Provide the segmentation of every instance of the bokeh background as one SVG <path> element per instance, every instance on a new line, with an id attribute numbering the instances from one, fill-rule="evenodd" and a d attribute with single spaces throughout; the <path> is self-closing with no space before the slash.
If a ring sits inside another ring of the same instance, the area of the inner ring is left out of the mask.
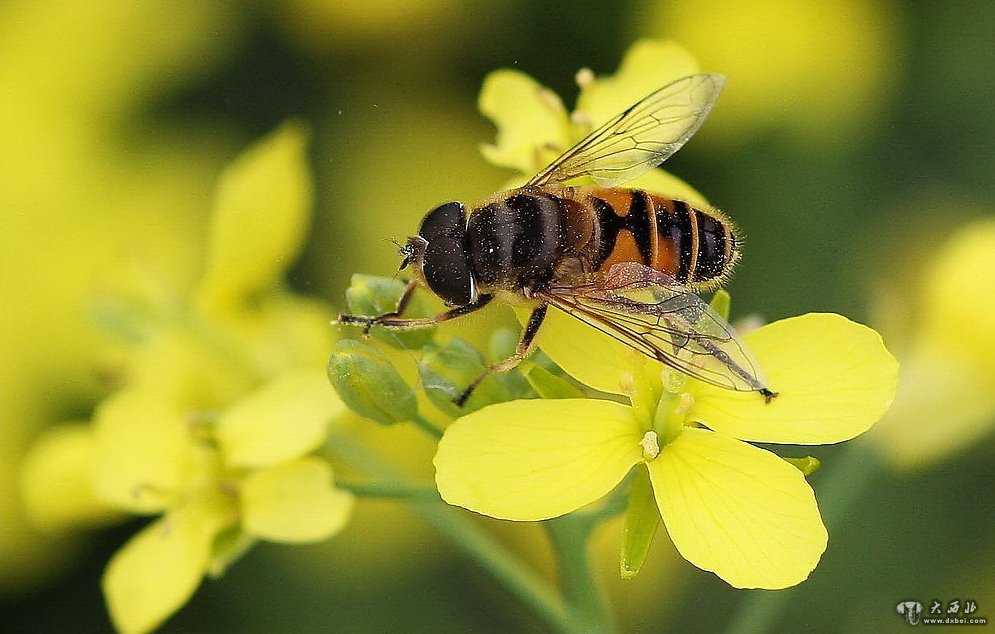
<path id="1" fill-rule="evenodd" d="M 833 311 L 876 326 L 899 357 L 910 345 L 929 285 L 943 284 L 947 305 L 990 343 L 993 320 L 973 318 L 981 293 L 995 291 L 993 259 L 930 282 L 929 274 L 948 237 L 995 219 L 995 3 L 840 0 L 818 3 L 783 0 L 735 1 L 512 2 L 290 0 L 286 2 L 7 0 L 0 11 L 0 600 L 0 623 L 5 631 L 107 631 L 98 579 L 108 558 L 140 524 L 55 534 L 39 530 L 26 514 L 18 485 L 24 455 L 41 430 L 65 420 L 85 420 L 108 389 L 93 368 L 102 344 L 84 310 L 101 283 L 126 261 L 181 289 L 193 283 L 203 251 L 212 188 L 220 169 L 247 145 L 293 117 L 309 126 L 316 191 L 314 228 L 289 283 L 338 307 L 352 272 L 393 273 L 397 250 L 385 239 L 411 234 L 426 209 L 443 201 L 480 199 L 505 183 L 509 174 L 482 161 L 477 145 L 493 140 L 493 127 L 475 109 L 480 83 L 488 71 L 507 66 L 527 72 L 573 103 L 578 68 L 611 74 L 627 48 L 640 37 L 673 37 L 699 58 L 703 69 L 728 75 L 727 89 L 703 131 L 666 166 L 731 215 L 747 236 L 744 257 L 731 284 L 734 317 L 755 314 L 770 320 L 811 311 Z M 889 434 L 861 440 L 866 459 L 883 463 L 868 486 L 833 485 L 832 462 L 844 449 L 817 451 L 827 467 L 811 478 L 830 522 L 831 546 L 812 578 L 773 607 L 683 563 L 660 534 L 647 572 L 624 584 L 617 579 L 618 526 L 602 534 L 603 568 L 624 630 L 715 632 L 772 609 L 774 631 L 883 631 L 907 627 L 894 610 L 900 600 L 975 600 L 979 615 L 995 620 L 995 442 L 983 431 L 939 456 L 888 465 Z M 260 545 L 225 575 L 205 586 L 162 631 L 536 631 L 537 624 L 419 519 L 387 502 L 362 502 L 350 528 L 326 544 L 307 547 Z M 909 415 L 888 421 L 892 437 L 916 442 L 918 429 L 942 430 L 959 403 L 953 396 L 924 421 Z M 538 528 L 489 525 L 539 562 L 548 560 Z M 489 309 L 483 319 L 452 327 L 456 335 L 482 341 L 493 324 L 513 324 L 510 313 Z M 402 450 L 415 436 L 396 431 L 377 441 Z M 991 428 L 995 414 L 985 409 L 970 425 Z M 995 392 L 995 372 L 979 382 Z"/>

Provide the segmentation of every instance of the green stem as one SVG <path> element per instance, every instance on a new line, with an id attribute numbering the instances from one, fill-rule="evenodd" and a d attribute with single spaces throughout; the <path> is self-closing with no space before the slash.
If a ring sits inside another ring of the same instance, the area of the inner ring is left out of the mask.
<path id="1" fill-rule="evenodd" d="M 465 514 L 452 507 L 439 504 L 437 496 L 432 499 L 409 499 L 411 508 L 437 530 L 445 535 L 489 573 L 494 580 L 520 601 L 551 629 L 562 632 L 574 632 L 578 631 L 560 598 L 552 588 L 494 538 L 468 519 Z M 381 460 L 361 443 L 349 435 L 332 432 L 326 447 L 336 455 L 364 471 L 371 477 L 394 483 L 406 484 L 406 478 Z"/>
<path id="2" fill-rule="evenodd" d="M 873 481 L 882 473 L 883 465 L 880 458 L 868 442 L 851 445 L 834 466 L 820 490 L 822 502 L 820 508 L 827 529 L 831 532 L 840 527 L 848 511 Z M 802 589 L 797 587 L 776 591 L 756 591 L 744 599 L 731 621 L 725 634 L 750 634 L 773 630 L 785 609 Z"/>
<path id="3" fill-rule="evenodd" d="M 443 430 L 437 427 L 436 425 L 429 421 L 420 414 L 417 414 L 412 420 L 414 424 L 437 440 L 441 439 L 443 435 Z"/>
<path id="4" fill-rule="evenodd" d="M 414 501 L 440 501 L 438 491 L 433 487 L 402 481 L 350 482 L 337 480 L 335 484 L 336 488 L 349 491 L 359 497 L 376 498 L 387 498 L 410 499 Z"/>
<path id="5" fill-rule="evenodd" d="M 563 593 L 574 619 L 572 631 L 580 633 L 601 632 L 614 632 L 616 627 L 605 597 L 605 593 L 594 568 L 589 551 L 590 538 L 595 527 L 600 523 L 604 515 L 576 513 L 543 522 L 550 537 L 559 566 Z"/>

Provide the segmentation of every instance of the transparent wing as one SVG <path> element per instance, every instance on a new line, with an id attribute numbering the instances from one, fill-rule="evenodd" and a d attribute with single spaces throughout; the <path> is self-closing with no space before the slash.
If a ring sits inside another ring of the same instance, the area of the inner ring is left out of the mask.
<path id="1" fill-rule="evenodd" d="M 770 394 L 758 364 L 730 325 L 710 308 L 702 299 L 661 272 L 639 264 L 627 263 L 613 266 L 606 274 L 598 274 L 584 284 L 557 285 L 541 295 L 541 299 L 650 357 L 697 379 L 719 387 L 742 391 L 759 391 L 765 395 Z"/>
<path id="2" fill-rule="evenodd" d="M 527 185 L 538 186 L 562 183 L 583 176 L 590 176 L 601 186 L 615 186 L 632 179 L 663 162 L 684 145 L 699 128 L 714 104 L 724 83 L 724 77 L 716 74 L 699 74 L 680 79 L 653 92 L 590 134 L 535 176 Z"/>

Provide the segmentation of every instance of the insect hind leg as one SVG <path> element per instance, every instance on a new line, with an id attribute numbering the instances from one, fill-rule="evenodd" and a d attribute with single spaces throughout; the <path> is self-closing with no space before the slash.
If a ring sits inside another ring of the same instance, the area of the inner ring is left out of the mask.
<path id="1" fill-rule="evenodd" d="M 548 306 L 544 304 L 533 310 L 526 326 L 516 347 L 516 351 L 508 358 L 488 366 L 454 401 L 457 406 L 462 407 L 476 388 L 490 375 L 507 371 L 515 367 L 529 355 L 533 342 L 546 315 Z"/>

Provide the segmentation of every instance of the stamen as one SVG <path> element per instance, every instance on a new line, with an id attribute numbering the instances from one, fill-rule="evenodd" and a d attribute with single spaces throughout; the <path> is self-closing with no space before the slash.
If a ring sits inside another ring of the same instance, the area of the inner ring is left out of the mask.
<path id="1" fill-rule="evenodd" d="M 643 451 L 643 458 L 648 461 L 656 459 L 659 455 L 661 450 L 660 447 L 657 432 L 650 430 L 645 433 L 639 443 Z"/>
<path id="2" fill-rule="evenodd" d="M 580 88 L 584 88 L 594 82 L 595 76 L 593 72 L 590 68 L 585 67 L 580 69 L 575 76 L 575 81 Z"/>

